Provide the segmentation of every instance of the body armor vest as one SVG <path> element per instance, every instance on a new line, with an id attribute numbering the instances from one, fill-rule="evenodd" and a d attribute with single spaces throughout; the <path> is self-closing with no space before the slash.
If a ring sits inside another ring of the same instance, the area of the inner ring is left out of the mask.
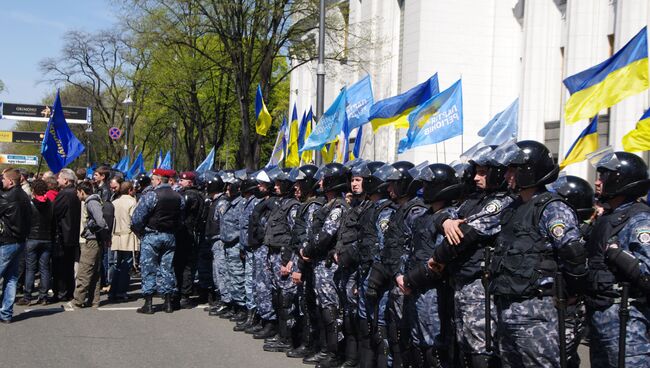
<path id="1" fill-rule="evenodd" d="M 337 198 L 326 204 L 314 213 L 312 225 L 312 234 L 311 241 L 315 241 L 316 235 L 320 233 L 329 214 L 334 208 L 341 207 L 345 209 L 349 207 L 344 198 Z M 313 247 L 316 253 L 311 255 L 317 261 L 323 260 L 327 255 L 328 251 L 335 245 L 333 244 L 323 244 Z M 337 239 L 332 239 L 332 243 L 336 240 Z"/>
<path id="2" fill-rule="evenodd" d="M 385 234 L 385 245 L 381 252 L 381 257 L 382 263 L 390 274 L 393 275 L 398 274 L 401 257 L 407 252 L 410 247 L 412 235 L 406 223 L 406 218 L 413 209 L 417 207 L 425 208 L 424 203 L 418 197 L 399 207 L 393 216 L 390 224 Z"/>
<path id="3" fill-rule="evenodd" d="M 377 222 L 381 213 L 387 208 L 391 207 L 394 211 L 397 205 L 390 199 L 384 201 L 378 206 L 374 205 L 364 212 L 360 218 L 361 230 L 359 250 L 360 256 L 360 267 L 365 273 L 369 269 L 374 259 L 378 258 L 381 251 L 379 241 L 377 226 Z"/>
<path id="4" fill-rule="evenodd" d="M 204 234 L 207 239 L 213 239 L 217 237 L 219 233 L 219 222 L 214 220 L 214 214 L 216 210 L 218 202 L 223 194 L 219 194 L 215 199 L 210 200 L 208 209 L 205 220 L 205 229 Z"/>
<path id="5" fill-rule="evenodd" d="M 264 244 L 265 228 L 269 218 L 270 214 L 278 203 L 278 198 L 274 197 L 271 197 L 264 199 L 257 204 L 253 210 L 249 223 L 248 236 L 248 246 L 252 249 L 256 249 Z"/>
<path id="6" fill-rule="evenodd" d="M 183 190 L 180 194 L 184 197 L 185 203 L 185 215 L 183 223 L 185 227 L 190 234 L 196 230 L 200 230 L 198 226 L 204 200 L 202 194 L 195 188 L 191 187 Z"/>
<path id="7" fill-rule="evenodd" d="M 557 195 L 545 191 L 523 204 L 520 199 L 513 203 L 520 204 L 516 207 L 512 206 L 503 211 L 501 221 L 501 229 L 490 267 L 492 278 L 490 285 L 491 290 L 495 295 L 504 296 L 526 298 L 552 294 L 552 290 L 542 289 L 538 282 L 545 277 L 553 277 L 558 268 L 552 248 L 547 247 L 548 239 L 540 234 L 539 223 L 542 212 L 549 203 L 564 200 Z"/>
<path id="8" fill-rule="evenodd" d="M 435 213 L 430 209 L 416 220 L 416 225 L 412 232 L 411 250 L 406 265 L 405 274 L 420 264 L 426 263 L 433 253 L 436 246 L 439 234 L 434 222 Z M 432 278 L 431 282 L 423 286 L 422 291 L 441 285 L 443 279 L 437 278 Z"/>
<path id="9" fill-rule="evenodd" d="M 291 246 L 297 253 L 302 248 L 303 244 L 309 241 L 308 234 L 309 219 L 307 219 L 309 206 L 316 205 L 320 208 L 325 204 L 325 199 L 322 197 L 314 197 L 301 204 L 297 211 L 293 229 L 292 232 Z"/>
<path id="10" fill-rule="evenodd" d="M 287 218 L 292 207 L 300 203 L 294 198 L 286 198 L 281 200 L 278 207 L 270 214 L 265 229 L 264 243 L 268 246 L 274 248 L 280 248 L 289 246 L 291 241 L 291 228 Z"/>
<path id="11" fill-rule="evenodd" d="M 340 255 L 339 258 L 339 265 L 348 268 L 356 266 L 359 260 L 357 248 L 360 237 L 360 217 L 372 207 L 372 202 L 367 200 L 352 208 L 346 213 L 338 233 L 336 248 Z"/>
<path id="12" fill-rule="evenodd" d="M 154 191 L 157 197 L 157 201 L 152 213 L 147 222 L 146 227 L 160 232 L 169 233 L 175 233 L 180 225 L 181 196 L 170 187 L 156 188 Z"/>
<path id="13" fill-rule="evenodd" d="M 608 267 L 605 263 L 605 250 L 609 243 L 625 226 L 630 219 L 639 213 L 650 211 L 650 208 L 644 203 L 637 202 L 622 211 L 607 214 L 598 218 L 593 228 L 588 241 L 586 245 L 589 265 L 588 278 L 587 304 L 595 308 L 606 308 L 610 306 L 614 303 L 615 298 L 621 297 L 615 285 L 618 281 L 616 276 Z M 635 293 L 635 288 L 630 288 L 632 296 L 640 296 Z"/>

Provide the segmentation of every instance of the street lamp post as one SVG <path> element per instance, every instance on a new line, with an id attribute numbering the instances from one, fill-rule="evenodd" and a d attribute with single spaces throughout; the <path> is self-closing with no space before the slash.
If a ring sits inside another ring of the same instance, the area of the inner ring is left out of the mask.
<path id="1" fill-rule="evenodd" d="M 176 163 L 177 133 L 177 123 L 174 121 L 172 124 L 172 149 L 171 154 L 172 168 L 176 167 L 175 163 Z"/>
<path id="2" fill-rule="evenodd" d="M 86 137 L 86 151 L 87 167 L 91 167 L 90 145 L 90 137 L 93 132 L 92 124 L 88 124 L 88 126 L 86 130 L 85 129 Z"/>
<path id="3" fill-rule="evenodd" d="M 122 103 L 124 107 L 125 111 L 125 134 L 124 153 L 125 157 L 129 157 L 129 148 L 130 130 L 130 126 L 131 120 L 129 116 L 129 107 L 133 104 L 133 100 L 131 98 L 129 93 Z"/>

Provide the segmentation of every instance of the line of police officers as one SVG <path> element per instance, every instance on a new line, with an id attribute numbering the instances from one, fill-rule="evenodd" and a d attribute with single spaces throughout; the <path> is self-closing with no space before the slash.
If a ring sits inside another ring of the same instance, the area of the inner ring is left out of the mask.
<path id="1" fill-rule="evenodd" d="M 266 340 L 263 350 L 281 352 L 320 367 L 526 367 L 579 367 L 578 345 L 587 333 L 592 367 L 650 366 L 650 208 L 638 199 L 650 190 L 647 166 L 638 156 L 624 152 L 602 151 L 590 158 L 599 173 L 594 187 L 581 178 L 559 175 L 548 148 L 534 140 L 475 148 L 459 165 L 396 163 L 356 160 L 347 164 L 305 165 L 298 168 L 208 172 L 197 178 L 191 173 L 182 173 L 178 193 L 168 184 L 175 172 L 154 169 L 151 186 L 144 191 L 132 220 L 132 227 L 142 239 L 142 286 L 145 302 L 139 313 L 154 314 L 153 293 L 163 296 L 165 312 L 193 305 L 190 298 L 197 273 L 200 299 L 210 300 L 209 314 L 236 321 L 235 329 Z"/>

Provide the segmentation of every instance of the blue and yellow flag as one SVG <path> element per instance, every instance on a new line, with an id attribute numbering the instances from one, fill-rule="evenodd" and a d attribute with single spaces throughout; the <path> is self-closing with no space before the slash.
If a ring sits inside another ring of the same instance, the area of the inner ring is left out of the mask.
<path id="1" fill-rule="evenodd" d="M 296 167 L 300 165 L 299 144 L 299 125 L 296 106 L 294 102 L 293 112 L 289 128 L 289 136 L 288 141 L 287 154 L 284 166 L 287 167 Z"/>
<path id="2" fill-rule="evenodd" d="M 303 148 L 306 138 L 311 134 L 313 121 L 313 114 L 311 106 L 309 111 L 303 118 L 303 123 L 302 121 L 299 133 L 299 150 Z M 301 152 L 301 161 L 303 164 L 310 163 L 314 163 L 314 151 L 310 150 Z"/>
<path id="3" fill-rule="evenodd" d="M 286 146 L 286 138 L 287 124 L 286 117 L 283 117 L 283 120 L 278 132 L 276 139 L 273 150 L 270 156 L 269 161 L 265 167 L 273 167 L 278 166 L 285 156 Z"/>
<path id="4" fill-rule="evenodd" d="M 392 125 L 396 128 L 409 128 L 408 116 L 417 106 L 423 103 L 439 93 L 438 78 L 436 73 L 426 81 L 414 87 L 402 94 L 384 99 L 373 104 L 370 110 L 368 119 L 370 120 L 374 131 L 384 126 L 388 126 Z"/>
<path id="5" fill-rule="evenodd" d="M 642 116 L 636 125 L 636 128 L 625 135 L 622 140 L 624 151 L 633 152 L 650 150 L 650 109 L 648 109 Z"/>
<path id="6" fill-rule="evenodd" d="M 645 26 L 636 36 L 610 58 L 595 66 L 565 79 L 564 83 L 571 94 L 565 106 L 565 120 L 568 125 L 584 119 L 590 118 L 598 114 L 600 110 L 610 107 L 628 97 L 641 92 L 649 88 L 648 75 L 648 59 L 647 30 Z"/>
<path id="7" fill-rule="evenodd" d="M 346 106 L 347 87 L 344 87 L 335 100 L 325 112 L 313 129 L 312 133 L 307 138 L 301 151 L 320 149 L 327 144 L 337 140 L 337 136 L 340 134 L 347 119 Z"/>
<path id="8" fill-rule="evenodd" d="M 323 164 L 327 164 L 333 162 L 335 154 L 337 149 L 338 139 L 333 142 L 327 144 L 321 149 L 321 153 Z"/>
<path id="9" fill-rule="evenodd" d="M 564 160 L 560 164 L 560 168 L 563 169 L 567 166 L 574 163 L 580 162 L 586 159 L 586 155 L 590 154 L 598 149 L 598 136 L 597 132 L 598 118 L 596 114 L 588 126 L 584 129 L 576 140 L 572 145 L 565 156 Z"/>
<path id="10" fill-rule="evenodd" d="M 263 100 L 261 88 L 258 83 L 255 103 L 256 123 L 256 132 L 260 135 L 265 136 L 272 123 L 272 119 L 265 105 Z"/>
<path id="11" fill-rule="evenodd" d="M 47 125 L 41 147 L 41 154 L 51 170 L 55 174 L 71 163 L 84 152 L 85 147 L 76 137 L 69 127 L 65 119 L 58 89 L 52 109 L 52 112 Z"/>
<path id="12" fill-rule="evenodd" d="M 401 140 L 397 151 L 401 153 L 408 149 L 424 145 L 434 144 L 462 134 L 463 130 L 462 87 L 461 80 L 459 80 L 446 90 L 434 96 L 419 106 L 408 116 L 409 128 L 406 137 Z"/>

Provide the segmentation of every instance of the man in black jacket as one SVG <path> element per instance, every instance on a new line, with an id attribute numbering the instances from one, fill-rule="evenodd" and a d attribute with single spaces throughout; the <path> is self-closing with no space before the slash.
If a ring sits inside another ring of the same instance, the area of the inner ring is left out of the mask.
<path id="1" fill-rule="evenodd" d="M 61 189 L 54 202 L 54 218 L 56 219 L 55 234 L 55 241 L 52 254 L 52 265 L 54 300 L 68 301 L 72 300 L 75 286 L 74 275 L 74 263 L 79 247 L 80 226 L 81 218 L 81 203 L 77 196 L 75 187 L 76 183 L 76 175 L 72 170 L 65 168 L 59 172 L 57 181 Z"/>
<path id="2" fill-rule="evenodd" d="M 0 309 L 0 323 L 10 323 L 13 315 L 13 305 L 15 296 L 18 273 L 19 260 L 25 246 L 25 242 L 31 226 L 31 212 L 29 199 L 27 195 L 20 187 L 20 172 L 15 169 L 5 169 L 2 176 L 2 192 L 0 196 L 0 278 L 4 279 L 2 290 L 3 299 Z"/>

